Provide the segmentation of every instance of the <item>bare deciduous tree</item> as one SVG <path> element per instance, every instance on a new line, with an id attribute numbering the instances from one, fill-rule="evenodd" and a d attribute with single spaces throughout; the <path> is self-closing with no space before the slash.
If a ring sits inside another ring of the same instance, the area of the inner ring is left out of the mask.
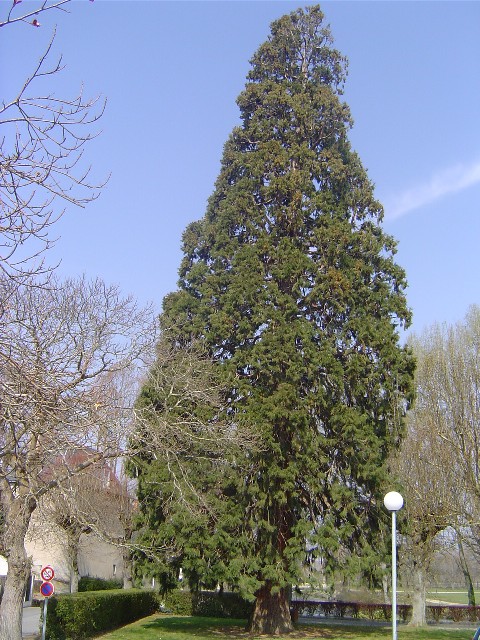
<path id="1" fill-rule="evenodd" d="M 146 452 L 146 456 L 164 460 L 175 495 L 168 496 L 168 501 L 181 502 L 188 511 L 211 509 L 208 496 L 202 495 L 197 477 L 190 467 L 189 460 L 203 456 L 221 465 L 229 463 L 242 450 L 253 450 L 259 446 L 260 440 L 251 427 L 238 422 L 230 423 L 225 417 L 219 418 L 225 411 L 224 389 L 220 383 L 218 373 L 200 340 L 194 340 L 183 346 L 174 341 L 168 328 L 163 330 L 156 349 L 156 361 L 148 373 L 135 412 L 137 447 L 139 451 Z"/>
<path id="2" fill-rule="evenodd" d="M 403 486 L 408 537 L 404 557 L 408 562 L 410 578 L 412 582 L 414 611 L 412 620 L 414 624 L 425 624 L 425 576 L 435 550 L 437 533 L 450 526 L 459 531 L 475 530 L 480 510 L 480 308 L 473 306 L 469 311 L 464 321 L 452 326 L 436 324 L 419 336 L 414 336 L 409 340 L 417 360 L 416 383 L 417 397 L 414 409 L 409 413 L 409 429 L 394 467 Z"/>
<path id="3" fill-rule="evenodd" d="M 126 484 L 118 479 L 109 461 L 103 459 L 80 472 L 48 493 L 40 502 L 35 511 L 29 528 L 28 537 L 36 545 L 48 546 L 62 538 L 62 555 L 68 566 L 70 592 L 78 591 L 79 568 L 78 559 L 82 544 L 88 539 L 90 545 L 95 544 L 101 548 L 108 548 L 119 556 L 125 556 L 130 544 L 131 526 L 132 496 L 128 493 Z M 87 460 L 91 451 L 83 449 L 70 453 L 71 463 Z M 129 587 L 129 570 L 127 557 L 126 568 L 123 572 L 125 586 Z M 63 566 L 64 574 L 67 567 Z"/>
<path id="4" fill-rule="evenodd" d="M 19 640 L 21 636 L 21 615 L 24 584 L 29 570 L 24 541 L 32 513 L 40 501 L 51 492 L 68 491 L 74 477 L 95 464 L 122 455 L 128 442 L 132 406 L 117 380 L 124 372 L 138 365 L 153 349 L 156 322 L 151 308 L 139 309 L 133 299 L 121 297 L 116 286 L 107 286 L 100 279 L 90 282 L 83 278 L 60 282 L 52 276 L 40 287 L 35 287 L 31 281 L 20 285 L 4 277 L 2 284 L 8 293 L 3 311 L 0 348 L 0 502 L 5 520 L 1 546 L 9 562 L 9 570 L 0 609 L 0 637 Z"/>
<path id="5" fill-rule="evenodd" d="M 87 100 L 81 91 L 74 97 L 57 96 L 54 92 L 56 76 L 62 71 L 62 60 L 50 63 L 54 33 L 49 45 L 26 78 L 20 80 L 15 94 L 3 100 L 0 106 L 0 271 L 10 277 L 21 281 L 30 275 L 48 270 L 44 261 L 44 254 L 54 240 L 51 235 L 52 228 L 69 204 L 82 207 L 97 198 L 104 183 L 97 183 L 91 179 L 89 164 L 84 162 L 83 153 L 86 144 L 97 135 L 93 128 L 104 111 L 105 102 L 97 98 Z M 69 0 L 45 1 L 28 5 L 28 9 L 17 0 L 5 3 L 5 15 L 0 17 L 0 28 L 24 22 L 39 26 L 38 14 L 54 9 L 64 9 Z"/>
<path id="6" fill-rule="evenodd" d="M 404 526 L 400 553 L 402 580 L 411 595 L 412 609 L 411 625 L 422 626 L 426 624 L 426 586 L 429 567 L 437 548 L 437 535 L 447 527 L 455 523 L 457 510 L 452 492 L 453 473 L 449 452 L 419 398 L 417 407 L 409 413 L 407 432 L 400 449 L 392 464 L 392 468 L 402 484 L 402 493 L 405 499 L 405 505 L 401 515 Z M 421 385 L 422 377 L 425 373 L 420 360 L 417 372 L 417 385 Z"/>
<path id="7" fill-rule="evenodd" d="M 129 463 L 128 472 L 137 479 L 138 511 L 135 520 L 137 527 L 135 538 L 135 572 L 137 578 L 154 577 L 163 589 L 174 585 L 181 565 L 190 587 L 198 587 L 200 579 L 212 583 L 221 578 L 217 570 L 227 559 L 221 524 L 228 521 L 232 529 L 241 509 L 232 506 L 226 499 L 234 490 L 234 485 L 246 482 L 250 452 L 260 448 L 261 440 L 250 425 L 243 423 L 238 415 L 233 419 L 229 416 L 225 388 L 220 381 L 218 370 L 200 339 L 184 342 L 175 338 L 176 332 L 165 327 L 157 347 L 156 360 L 144 383 L 136 407 L 136 436 L 139 452 Z M 197 558 L 197 563 L 186 559 L 188 554 Z"/>
<path id="8" fill-rule="evenodd" d="M 477 522 L 480 511 L 480 307 L 472 306 L 463 321 L 452 326 L 444 325 L 435 325 L 421 337 L 412 339 L 412 345 L 426 372 L 418 386 L 419 397 L 439 437 L 444 443 L 449 452 L 450 460 L 449 469 L 455 469 L 455 485 L 462 491 L 465 521 L 474 527 Z"/>

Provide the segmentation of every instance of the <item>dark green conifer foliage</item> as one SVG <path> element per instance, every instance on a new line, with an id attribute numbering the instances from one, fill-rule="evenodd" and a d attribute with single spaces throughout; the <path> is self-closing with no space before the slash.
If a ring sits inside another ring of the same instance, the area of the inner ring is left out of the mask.
<path id="1" fill-rule="evenodd" d="M 252 425 L 262 438 L 263 450 L 250 456 L 248 472 L 237 478 L 230 509 L 237 516 L 222 530 L 225 566 L 229 579 L 257 598 L 251 629 L 255 632 L 279 633 L 290 630 L 286 587 L 296 580 L 308 546 L 336 563 L 346 556 L 344 549 L 358 550 L 377 525 L 375 502 L 385 477 L 385 458 L 401 436 L 401 408 L 408 402 L 414 365 L 410 353 L 399 346 L 397 328 L 409 324 L 404 271 L 394 262 L 395 242 L 381 228 L 382 208 L 374 196 L 372 184 L 346 137 L 351 124 L 349 108 L 340 100 L 347 62 L 334 47 L 319 6 L 296 11 L 272 23 L 270 38 L 255 52 L 245 88 L 238 98 L 242 124 L 234 129 L 225 146 L 220 172 L 204 218 L 191 224 L 184 233 L 179 289 L 164 299 L 163 321 L 167 326 L 175 319 L 179 340 L 188 341 L 192 335 L 204 341 L 228 389 L 227 415 L 232 425 Z"/>

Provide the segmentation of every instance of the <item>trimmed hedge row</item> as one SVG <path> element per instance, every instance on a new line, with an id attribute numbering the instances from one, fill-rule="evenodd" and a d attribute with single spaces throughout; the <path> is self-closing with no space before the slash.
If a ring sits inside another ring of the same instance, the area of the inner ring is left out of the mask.
<path id="1" fill-rule="evenodd" d="M 175 590 L 167 592 L 163 597 L 160 597 L 160 601 L 164 609 L 177 615 L 189 616 L 193 615 L 193 594 L 188 591 Z"/>
<path id="2" fill-rule="evenodd" d="M 442 620 L 451 620 L 455 622 L 476 622 L 480 621 L 480 606 L 458 605 L 427 605 L 426 610 L 427 620 L 438 622 Z"/>
<path id="3" fill-rule="evenodd" d="M 292 617 L 297 620 L 298 615 L 324 617 L 342 617 L 363 618 L 373 620 L 391 620 L 391 605 L 379 603 L 365 603 L 334 601 L 294 601 L 291 603 Z M 456 622 L 467 621 L 472 622 L 480 620 L 480 606 L 475 607 L 464 605 L 426 605 L 426 612 L 427 620 L 438 622 L 442 620 L 450 620 Z M 411 616 L 412 609 L 411 605 L 399 604 L 397 608 L 397 615 L 403 622 L 407 622 Z"/>
<path id="4" fill-rule="evenodd" d="M 158 611 L 158 596 L 154 591 L 133 590 L 118 590 L 76 593 L 53 596 L 48 603 L 46 633 L 46 640 L 84 640 L 93 636 L 127 624 Z"/>
<path id="5" fill-rule="evenodd" d="M 243 599 L 239 594 L 230 592 L 224 593 L 210 592 L 204 591 L 196 593 L 192 593 L 187 591 L 174 590 L 166 594 L 163 599 L 163 604 L 166 609 L 178 615 L 225 618 L 246 619 L 250 616 L 253 608 L 253 604 Z"/>
<path id="6" fill-rule="evenodd" d="M 314 617 L 364 618 L 374 620 L 391 620 L 391 605 L 379 603 L 377 604 L 340 601 L 293 601 L 291 605 L 292 614 L 295 618 L 299 615 Z M 397 605 L 397 613 L 403 621 L 409 613 L 409 607 L 406 605 Z"/>
<path id="7" fill-rule="evenodd" d="M 194 595 L 193 602 L 193 607 L 194 615 L 208 617 L 243 619 L 248 619 L 253 611 L 254 602 L 248 602 L 236 593 L 200 592 Z"/>
<path id="8" fill-rule="evenodd" d="M 116 590 L 86 591 L 73 594 L 60 594 L 51 598 L 48 605 L 46 633 L 46 640 L 85 640 L 99 634 L 122 626 L 158 611 L 161 602 L 166 609 L 178 615 L 244 619 L 248 618 L 252 610 L 252 604 L 242 599 L 238 594 L 209 592 L 192 593 L 187 591 L 176 590 L 168 593 L 162 598 L 154 591 L 120 589 Z"/>
<path id="9" fill-rule="evenodd" d="M 80 592 L 121 589 L 123 585 L 121 581 L 117 580 L 108 580 L 100 578 L 90 577 L 80 577 L 78 584 L 78 591 Z"/>

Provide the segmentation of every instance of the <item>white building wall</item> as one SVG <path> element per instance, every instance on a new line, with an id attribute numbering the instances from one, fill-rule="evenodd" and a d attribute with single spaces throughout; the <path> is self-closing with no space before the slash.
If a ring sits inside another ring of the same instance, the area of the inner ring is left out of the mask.
<path id="1" fill-rule="evenodd" d="M 66 532 L 57 525 L 43 521 L 41 512 L 34 512 L 25 543 L 28 556 L 32 558 L 32 572 L 36 579 L 40 579 L 40 571 L 43 566 L 49 565 L 54 569 L 55 575 L 53 582 L 57 592 L 70 591 L 70 562 L 68 557 Z M 81 534 L 77 558 L 79 577 L 84 576 L 123 580 L 123 561 L 121 548 L 102 540 L 93 534 Z"/>
<path id="2" fill-rule="evenodd" d="M 121 548 L 101 540 L 91 534 L 89 535 L 82 535 L 80 541 L 78 559 L 78 567 L 80 576 L 86 576 L 97 577 L 105 579 L 112 579 L 123 580 L 123 561 Z"/>

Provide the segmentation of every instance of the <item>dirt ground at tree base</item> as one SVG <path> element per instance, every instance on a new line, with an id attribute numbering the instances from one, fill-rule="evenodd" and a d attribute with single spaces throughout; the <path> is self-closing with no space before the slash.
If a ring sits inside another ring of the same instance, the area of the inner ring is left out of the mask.
<path id="1" fill-rule="evenodd" d="M 226 638 L 236 640 L 257 640 L 261 638 L 271 638 L 278 637 L 287 640 L 300 640 L 306 638 L 321 638 L 326 640 L 331 639 L 339 639 L 339 631 L 325 626 L 320 623 L 313 623 L 306 621 L 291 633 L 278 636 L 274 636 L 267 634 L 255 634 L 253 635 L 246 631 L 230 627 L 220 627 L 209 629 L 212 637 Z M 337 620 L 333 622 L 334 626 L 342 628 L 341 640 L 346 640 L 359 637 L 359 627 L 364 627 L 365 631 L 368 629 L 390 629 L 392 625 L 388 622 L 365 620 L 352 622 L 351 620 Z M 473 634 L 473 628 L 472 623 L 449 623 L 442 625 L 440 624 L 428 625 L 425 629 L 431 628 L 448 632 L 455 631 L 455 632 L 462 631 Z M 408 625 L 399 624 L 399 630 L 408 628 L 410 632 L 415 630 L 415 627 L 408 627 Z M 330 626 L 333 620 L 329 620 L 325 623 Z M 414 637 L 409 634 L 410 638 Z"/>
<path id="2" fill-rule="evenodd" d="M 299 625 L 296 629 L 288 634 L 284 634 L 276 637 L 294 640 L 300 640 L 304 638 L 318 638 L 320 634 L 324 639 L 334 638 L 338 638 L 338 632 L 314 622 L 306 621 Z M 220 627 L 210 630 L 211 635 L 224 638 L 241 639 L 247 640 L 254 638 L 273 638 L 274 636 L 267 634 L 251 634 L 247 631 L 236 628 L 228 627 Z M 358 630 L 358 626 L 362 626 L 370 628 L 375 627 L 379 628 L 386 627 L 390 627 L 389 623 L 367 621 L 355 622 L 356 629 L 349 630 L 352 621 L 337 620 L 335 625 L 344 629 L 342 635 L 345 639 L 349 637 L 351 633 L 355 635 Z"/>
<path id="3" fill-rule="evenodd" d="M 248 640 L 252 638 L 252 635 L 248 632 L 235 630 L 230 627 L 220 628 L 211 631 L 212 636 L 218 636 L 224 638 L 226 637 L 234 639 L 243 639 Z M 304 638 L 318 638 L 319 632 L 319 628 L 311 627 L 307 629 L 299 629 L 292 632 L 287 635 L 277 636 L 280 637 L 287 638 L 293 640 L 300 640 Z M 323 628 L 322 633 L 322 638 L 334 638 L 335 634 L 329 630 Z M 255 634 L 255 638 L 271 638 L 275 636 L 267 634 Z"/>

